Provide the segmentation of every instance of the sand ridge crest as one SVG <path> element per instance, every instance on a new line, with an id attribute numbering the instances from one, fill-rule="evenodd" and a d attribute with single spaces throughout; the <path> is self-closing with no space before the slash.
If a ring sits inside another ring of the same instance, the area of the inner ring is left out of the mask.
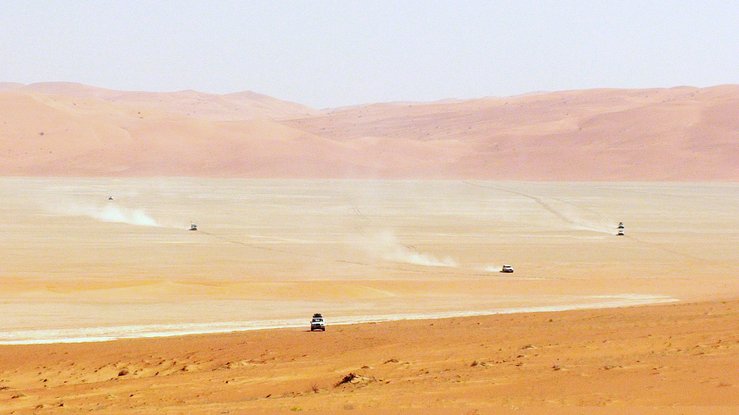
<path id="1" fill-rule="evenodd" d="M 219 95 L 188 91 L 165 93 L 115 91 L 71 83 L 47 83 L 22 86 L 8 84 L 0 89 L 0 120 L 5 127 L 0 132 L 0 175 L 113 176 L 185 176 L 206 177 L 500 179 L 531 180 L 607 180 L 736 181 L 739 152 L 736 147 L 739 122 L 734 115 L 739 104 L 739 88 L 736 84 L 704 88 L 685 87 L 662 89 L 603 89 L 553 92 L 512 97 L 418 103 L 375 104 L 320 111 L 251 92 Z M 151 154 L 168 154 L 164 160 Z"/>

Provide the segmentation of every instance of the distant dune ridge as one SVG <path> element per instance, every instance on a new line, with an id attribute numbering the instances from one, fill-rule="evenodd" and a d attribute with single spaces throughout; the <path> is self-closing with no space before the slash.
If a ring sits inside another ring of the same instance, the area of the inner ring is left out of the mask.
<path id="1" fill-rule="evenodd" d="M 739 85 L 725 85 L 706 88 L 680 87 L 665 89 L 601 89 L 530 94 L 513 97 L 439 101 L 431 103 L 389 103 L 320 110 L 250 92 L 220 95 L 189 91 L 165 93 L 116 91 L 70 83 L 43 83 L 28 85 L 0 82 L 0 175 L 41 176 L 194 176 L 274 178 L 387 178 L 561 180 L 694 180 L 739 181 Z"/>

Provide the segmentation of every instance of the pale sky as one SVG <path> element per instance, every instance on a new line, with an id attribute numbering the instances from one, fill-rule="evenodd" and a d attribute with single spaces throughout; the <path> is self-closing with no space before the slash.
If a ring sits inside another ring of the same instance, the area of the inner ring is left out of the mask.
<path id="1" fill-rule="evenodd" d="M 513 95 L 530 92 L 603 87 L 666 87 L 683 85 L 704 86 L 739 82 L 739 0 L 709 1 L 409 1 L 284 1 L 134 1 L 0 0 L 0 82 L 72 81 L 114 89 L 160 91 L 191 89 L 217 93 L 250 90 L 320 108 L 372 102 L 431 100 Z"/>

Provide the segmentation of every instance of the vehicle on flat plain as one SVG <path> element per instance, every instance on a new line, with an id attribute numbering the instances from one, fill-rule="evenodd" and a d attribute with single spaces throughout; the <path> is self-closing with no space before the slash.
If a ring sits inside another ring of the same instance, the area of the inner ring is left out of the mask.
<path id="1" fill-rule="evenodd" d="M 513 273 L 514 271 L 511 265 L 503 265 L 500 272 L 503 273 Z"/>
<path id="2" fill-rule="evenodd" d="M 323 317 L 321 313 L 317 313 L 313 315 L 313 316 L 310 323 L 310 331 L 324 331 L 326 330 L 325 326 L 325 322 Z"/>

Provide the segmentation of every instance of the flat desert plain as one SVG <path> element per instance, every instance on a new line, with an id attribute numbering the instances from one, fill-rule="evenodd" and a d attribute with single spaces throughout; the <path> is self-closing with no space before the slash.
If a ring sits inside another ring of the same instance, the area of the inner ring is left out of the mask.
<path id="1" fill-rule="evenodd" d="M 731 413 L 737 406 L 739 259 L 739 187 L 735 183 L 517 182 L 471 180 L 424 181 L 198 179 L 2 178 L 0 184 L 3 229 L 0 235 L 0 412 L 202 413 L 307 412 L 420 412 L 489 413 L 522 408 L 539 413 L 580 413 L 596 406 L 598 413 Z M 322 312 L 329 323 L 327 333 L 308 333 L 306 324 L 313 312 Z M 514 274 L 500 274 L 502 263 L 514 266 Z M 621 220 L 627 235 L 614 235 Z"/>

